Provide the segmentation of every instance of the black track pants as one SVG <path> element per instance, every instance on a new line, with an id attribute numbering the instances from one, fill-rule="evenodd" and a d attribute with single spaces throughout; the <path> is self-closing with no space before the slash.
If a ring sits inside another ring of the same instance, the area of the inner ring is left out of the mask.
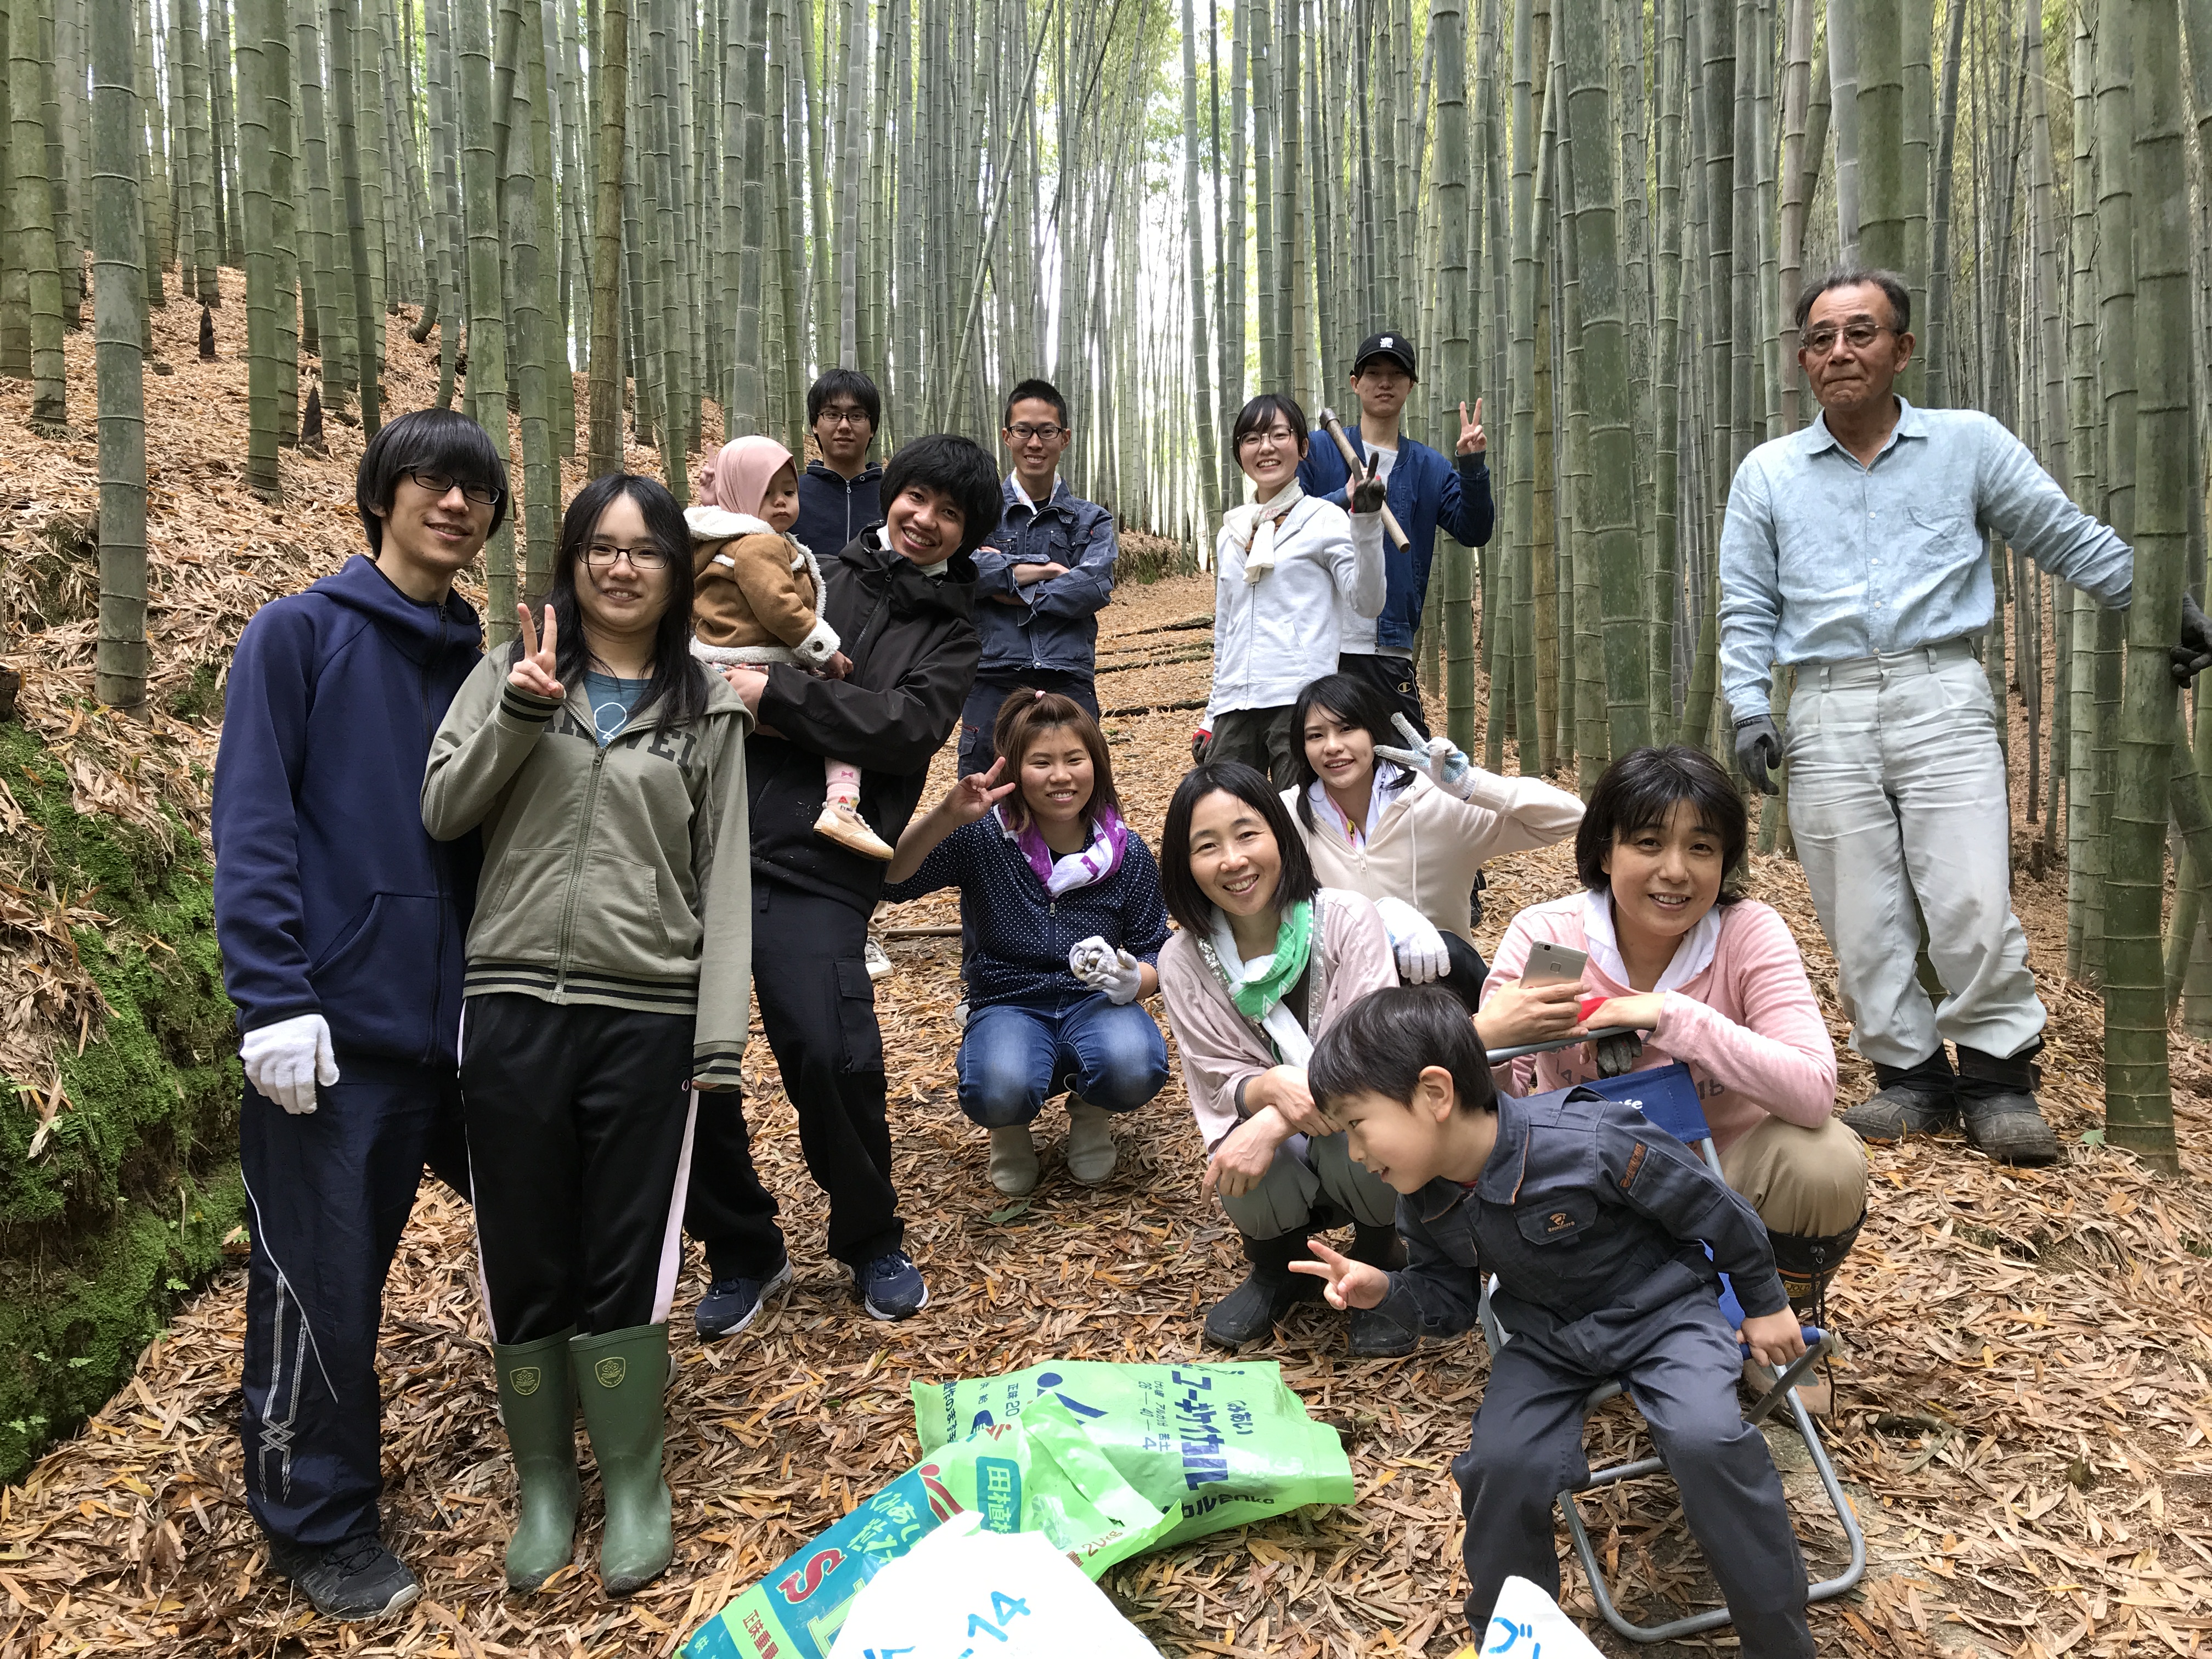
<path id="1" fill-rule="evenodd" d="M 693 1018 L 578 1004 L 556 1005 L 516 993 L 469 998 L 464 1024 L 460 1078 L 475 1181 L 479 1259 L 495 1342 L 521 1345 L 574 1326 L 581 1334 L 607 1333 L 666 1319 L 680 1260 L 680 1204 L 691 1146 Z"/>
<path id="2" fill-rule="evenodd" d="M 827 1249 L 834 1259 L 858 1267 L 901 1245 L 903 1231 L 892 1181 L 883 1046 L 864 958 L 867 916 L 849 905 L 756 877 L 753 889 L 753 982 L 763 1028 L 797 1117 L 808 1171 L 830 1198 Z M 744 1113 L 735 1094 L 703 1097 L 685 1216 L 685 1230 L 704 1243 L 714 1277 L 770 1278 L 786 1258 L 775 1201 L 754 1171 Z"/>

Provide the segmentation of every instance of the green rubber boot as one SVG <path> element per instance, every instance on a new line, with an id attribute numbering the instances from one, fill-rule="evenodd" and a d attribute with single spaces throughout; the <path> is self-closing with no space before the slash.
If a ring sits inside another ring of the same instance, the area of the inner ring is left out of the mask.
<path id="1" fill-rule="evenodd" d="M 532 1591 L 571 1559 L 580 1495 L 574 1434 L 576 1402 L 570 1356 L 573 1328 L 532 1344 L 494 1346 L 501 1416 L 514 1460 L 519 1486 L 516 1528 L 506 1552 L 506 1576 L 511 1589 Z"/>
<path id="2" fill-rule="evenodd" d="M 602 1481 L 606 1510 L 599 1565 L 605 1592 L 611 1596 L 627 1595 L 661 1574 L 672 1559 L 672 1497 L 662 1474 L 665 1419 L 664 1395 L 669 1361 L 666 1325 L 662 1323 L 571 1338 L 571 1356 L 585 1422 Z"/>

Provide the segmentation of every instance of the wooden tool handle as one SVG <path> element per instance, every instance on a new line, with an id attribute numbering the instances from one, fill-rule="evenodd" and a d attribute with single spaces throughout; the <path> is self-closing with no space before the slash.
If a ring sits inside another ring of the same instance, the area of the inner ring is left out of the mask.
<path id="1" fill-rule="evenodd" d="M 1364 469 L 1346 434 L 1340 418 L 1332 409 L 1324 408 L 1319 411 L 1319 417 L 1334 441 L 1343 457 L 1351 479 L 1356 481 L 1364 477 Z M 1409 547 L 1409 539 L 1386 502 L 1381 508 L 1384 527 L 1394 544 L 1401 550 Z M 1351 500 L 1352 485 L 1348 483 L 1346 489 L 1347 507 Z"/>

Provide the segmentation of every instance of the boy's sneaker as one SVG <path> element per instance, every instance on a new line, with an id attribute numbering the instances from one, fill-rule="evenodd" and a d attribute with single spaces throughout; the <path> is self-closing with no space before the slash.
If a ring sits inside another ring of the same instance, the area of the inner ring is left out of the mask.
<path id="1" fill-rule="evenodd" d="M 869 936 L 864 945 L 863 962 L 871 981 L 878 981 L 894 974 L 896 967 L 884 948 L 873 936 Z"/>
<path id="2" fill-rule="evenodd" d="M 858 1267 L 848 1268 L 853 1273 L 854 1294 L 861 1298 L 868 1316 L 880 1321 L 900 1321 L 927 1307 L 929 1293 L 918 1267 L 902 1250 L 892 1250 Z"/>
<path id="3" fill-rule="evenodd" d="M 773 1275 L 764 1280 L 741 1277 L 714 1280 L 695 1310 L 695 1328 L 702 1340 L 712 1340 L 740 1333 L 750 1326 L 769 1298 L 787 1288 L 793 1281 L 793 1269 L 787 1257 Z"/>
<path id="4" fill-rule="evenodd" d="M 398 1613 L 421 1597 L 421 1587 L 414 1574 L 384 1546 L 377 1533 L 364 1533 L 320 1551 L 270 1539 L 270 1565 L 293 1582 L 323 1617 L 343 1621 L 368 1620 Z"/>

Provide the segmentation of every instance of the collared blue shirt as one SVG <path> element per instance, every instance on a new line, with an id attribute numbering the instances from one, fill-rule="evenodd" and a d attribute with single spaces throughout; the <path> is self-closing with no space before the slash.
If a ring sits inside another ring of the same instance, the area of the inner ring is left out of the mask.
<path id="1" fill-rule="evenodd" d="M 2131 594 L 2133 551 L 2111 528 L 2079 509 L 2011 431 L 1980 410 L 1917 409 L 1899 397 L 1898 424 L 1871 465 L 1863 465 L 1829 433 L 1824 414 L 1802 431 L 1758 446 L 1739 467 L 1731 487 L 1720 546 L 1722 689 L 1737 720 L 1768 712 L 1771 665 L 1833 664 L 1932 645 L 1986 631 L 1994 614 L 1994 590 L 1984 537 L 1992 532 L 2053 575 L 2081 588 L 2108 608 L 2125 608 Z"/>
<path id="2" fill-rule="evenodd" d="M 978 675 L 1018 675 L 1033 669 L 1072 673 L 1089 679 L 1095 675 L 1096 614 L 1112 597 L 1118 545 L 1114 516 L 1107 508 L 1073 495 L 1064 479 L 1056 479 L 1050 498 L 1042 504 L 1030 502 L 1011 476 L 1003 482 L 1001 523 L 976 556 L 975 622 L 982 643 Z M 1011 570 L 1019 563 L 1065 565 L 1066 574 L 1024 586 L 1015 583 Z M 994 597 L 1001 593 L 1020 602 L 1009 605 Z"/>

